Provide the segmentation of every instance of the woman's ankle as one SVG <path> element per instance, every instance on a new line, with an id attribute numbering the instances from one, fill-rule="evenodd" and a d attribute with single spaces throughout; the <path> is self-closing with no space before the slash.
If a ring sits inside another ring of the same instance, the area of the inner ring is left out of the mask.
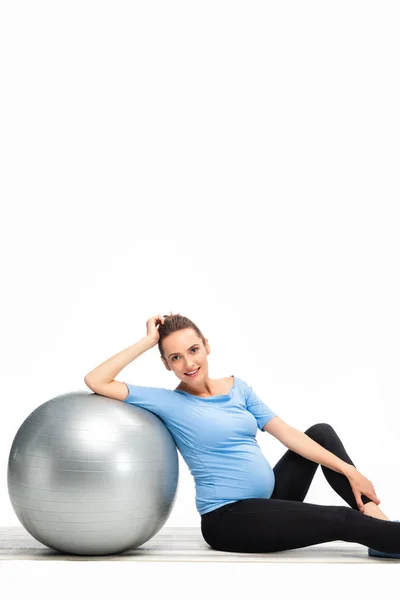
<path id="1" fill-rule="evenodd" d="M 374 502 L 371 501 L 365 504 L 364 505 L 364 514 L 368 516 L 372 516 L 372 517 L 390 521 L 390 520 L 381 510 Z"/>

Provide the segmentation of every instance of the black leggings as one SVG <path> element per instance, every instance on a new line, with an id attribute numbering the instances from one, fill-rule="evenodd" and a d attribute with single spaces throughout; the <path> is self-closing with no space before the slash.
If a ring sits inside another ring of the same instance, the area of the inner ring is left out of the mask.
<path id="1" fill-rule="evenodd" d="M 213 549 L 220 551 L 254 553 L 273 552 L 298 548 L 338 540 L 356 542 L 383 552 L 400 553 L 400 522 L 387 521 L 368 516 L 359 511 L 351 486 L 346 476 L 321 465 L 325 477 L 330 485 L 350 506 L 330 506 L 307 503 L 303 502 L 319 464 L 305 458 L 289 449 L 274 467 L 275 481 L 274 490 L 270 498 L 248 498 L 224 505 L 210 512 L 201 515 L 201 532 L 204 539 Z M 354 466 L 336 432 L 329 424 L 321 423 L 312 426 L 305 431 L 308 436 L 347 463 Z M 364 504 L 371 500 L 362 494 L 361 498 Z"/>

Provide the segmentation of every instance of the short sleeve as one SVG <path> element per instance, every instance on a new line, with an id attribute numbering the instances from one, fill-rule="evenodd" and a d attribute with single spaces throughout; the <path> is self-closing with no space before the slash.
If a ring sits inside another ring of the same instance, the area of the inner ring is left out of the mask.
<path id="1" fill-rule="evenodd" d="M 278 416 L 275 412 L 266 405 L 257 395 L 249 385 L 245 381 L 245 397 L 247 409 L 252 413 L 256 420 L 258 428 L 262 430 L 266 423 L 268 423 L 273 417 Z"/>
<path id="2" fill-rule="evenodd" d="M 124 401 L 124 403 L 128 403 L 148 410 L 160 416 L 166 416 L 171 404 L 171 392 L 164 388 L 134 385 L 126 382 L 124 382 L 129 392 L 128 396 Z"/>

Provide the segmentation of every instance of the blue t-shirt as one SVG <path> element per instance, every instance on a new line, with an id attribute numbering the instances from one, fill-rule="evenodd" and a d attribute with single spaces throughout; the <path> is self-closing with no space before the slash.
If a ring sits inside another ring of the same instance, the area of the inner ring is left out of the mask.
<path id="1" fill-rule="evenodd" d="M 134 385 L 124 382 L 129 391 L 129 396 L 123 401 L 151 411 L 161 419 L 171 434 L 177 447 L 194 478 L 196 493 L 196 508 L 201 515 L 214 510 L 226 504 L 249 498 L 271 498 L 275 483 L 274 472 L 261 450 L 256 440 L 257 427 L 261 430 L 276 414 L 260 399 L 246 382 L 234 376 L 234 383 L 229 394 L 204 398 L 179 390 L 171 390 L 163 388 Z"/>

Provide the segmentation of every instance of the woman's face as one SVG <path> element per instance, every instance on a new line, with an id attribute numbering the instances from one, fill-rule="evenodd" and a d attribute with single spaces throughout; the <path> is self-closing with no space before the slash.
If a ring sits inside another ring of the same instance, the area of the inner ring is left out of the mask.
<path id="1" fill-rule="evenodd" d="M 208 373 L 208 366 L 207 355 L 211 352 L 206 338 L 206 347 L 193 329 L 188 328 L 183 330 L 173 333 L 163 340 L 162 344 L 167 368 L 173 371 L 178 378 L 187 383 L 196 381 L 198 377 Z M 188 376 L 186 373 L 190 372 L 198 368 L 200 367 L 198 374 L 193 377 Z"/>

